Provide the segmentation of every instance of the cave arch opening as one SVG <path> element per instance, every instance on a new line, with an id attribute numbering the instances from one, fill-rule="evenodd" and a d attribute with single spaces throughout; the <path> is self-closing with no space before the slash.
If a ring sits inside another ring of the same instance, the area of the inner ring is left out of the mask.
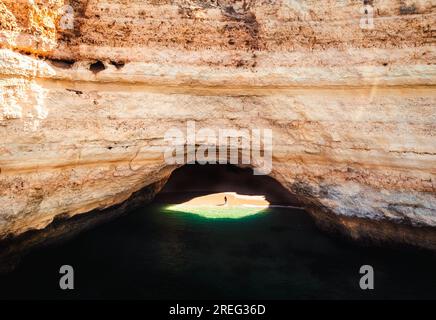
<path id="1" fill-rule="evenodd" d="M 40 230 L 31 230 L 15 238 L 8 239 L 0 243 L 0 250 L 6 248 L 0 256 L 0 270 L 13 270 L 22 258 L 34 249 L 54 246 L 73 239 L 83 232 L 95 229 L 97 238 L 105 228 L 113 228 L 117 232 L 127 234 L 127 238 L 133 237 L 130 231 L 134 233 L 133 238 L 143 233 L 144 228 L 154 233 L 148 226 L 149 220 L 144 216 L 163 213 L 162 206 L 182 204 L 203 196 L 220 194 L 223 198 L 217 198 L 218 202 L 212 203 L 212 207 L 220 207 L 220 202 L 227 193 L 230 210 L 226 210 L 225 214 L 216 215 L 212 210 L 203 211 L 204 208 L 200 208 L 200 212 L 183 212 L 209 219 L 214 218 L 223 218 L 222 221 L 244 218 L 252 215 L 253 211 L 241 211 L 240 203 L 232 203 L 234 199 L 230 194 L 234 194 L 235 198 L 246 197 L 250 199 L 261 197 L 268 203 L 268 209 L 275 207 L 279 210 L 289 208 L 304 212 L 303 205 L 294 194 L 289 191 L 273 177 L 266 175 L 254 175 L 252 168 L 248 167 L 243 168 L 232 164 L 207 164 L 201 165 L 196 163 L 184 165 L 172 171 L 168 178 L 148 185 L 135 192 L 126 200 L 118 204 L 101 210 L 97 209 L 70 217 L 59 216 L 46 227 Z M 284 228 L 281 226 L 272 226 L 274 230 Z M 263 213 L 262 210 L 254 210 L 254 214 Z M 121 225 L 120 230 L 115 226 Z"/>
<path id="2" fill-rule="evenodd" d="M 265 175 L 253 175 L 252 168 L 244 168 L 229 164 L 188 164 L 174 170 L 163 188 L 155 196 L 154 203 L 167 205 L 168 212 L 177 212 L 192 213 L 208 218 L 242 218 L 247 216 L 265 212 L 274 207 L 287 207 L 303 211 L 303 204 L 291 193 L 272 177 Z"/>

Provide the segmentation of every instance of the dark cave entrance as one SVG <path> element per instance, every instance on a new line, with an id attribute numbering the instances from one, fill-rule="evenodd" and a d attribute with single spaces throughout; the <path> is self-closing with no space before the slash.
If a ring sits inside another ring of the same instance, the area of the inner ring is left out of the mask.
<path id="1" fill-rule="evenodd" d="M 433 256 L 412 252 L 415 258 L 404 264 L 404 256 L 411 252 L 356 246 L 319 231 L 310 216 L 302 210 L 295 210 L 289 207 L 301 206 L 294 196 L 271 176 L 253 176 L 252 170 L 230 165 L 186 165 L 174 171 L 161 191 L 154 198 L 156 186 L 150 185 L 141 190 L 128 201 L 105 211 L 79 215 L 63 222 L 59 221 L 30 238 L 24 239 L 21 245 L 52 239 L 57 245 L 40 248 L 22 259 L 21 263 L 9 260 L 9 274 L 0 275 L 0 298 L 11 298 L 152 299 L 247 299 L 368 298 L 368 293 L 359 288 L 360 270 L 361 265 L 373 265 L 379 270 L 389 270 L 377 274 L 377 283 L 384 285 L 383 290 L 375 291 L 374 297 L 391 297 L 395 298 L 420 297 L 426 298 L 434 296 L 433 275 L 435 260 Z M 165 211 L 166 204 L 186 202 L 199 195 L 212 194 L 222 192 L 234 192 L 242 195 L 263 196 L 272 206 L 268 213 L 236 218 L 215 219 L 190 212 L 169 213 Z M 58 290 L 59 267 L 67 263 L 75 268 L 77 285 L 73 291 Z M 404 283 L 405 277 L 411 285 L 404 287 L 395 284 Z M 59 236 L 70 237 L 69 241 L 60 241 Z M 102 223 L 101 217 L 115 218 Z M 70 229 L 70 235 L 64 233 Z"/>
<path id="2" fill-rule="evenodd" d="M 267 201 L 270 205 L 284 206 L 303 207 L 297 198 L 272 177 L 265 175 L 253 175 L 252 168 L 243 168 L 228 164 L 208 164 L 204 165 L 196 164 L 185 165 L 175 170 L 163 188 L 155 197 L 154 202 L 167 204 L 180 203 L 191 200 L 193 197 L 221 193 L 234 193 L 244 196 L 264 196 Z"/>
<path id="3" fill-rule="evenodd" d="M 272 177 L 265 175 L 254 175 L 252 168 L 243 168 L 229 164 L 188 164 L 173 171 L 163 188 L 155 195 L 156 187 L 159 183 L 149 185 L 136 192 L 127 200 L 121 203 L 103 210 L 97 210 L 67 218 L 58 218 L 45 228 L 40 230 L 32 230 L 25 233 L 16 238 L 8 239 L 0 243 L 0 265 L 0 272 L 14 269 L 22 257 L 36 249 L 54 246 L 69 242 L 85 231 L 102 228 L 107 224 L 116 224 L 121 222 L 125 216 L 135 216 L 135 212 L 140 212 L 139 216 L 146 214 L 150 208 L 162 208 L 168 205 L 181 204 L 206 195 L 213 195 L 219 193 L 233 193 L 243 197 L 249 196 L 264 197 L 268 204 L 268 208 L 277 207 L 282 210 L 303 211 L 303 204 L 291 193 Z M 232 208 L 234 213 L 238 214 L 245 208 L 234 206 Z M 227 216 L 223 218 L 234 218 Z"/>

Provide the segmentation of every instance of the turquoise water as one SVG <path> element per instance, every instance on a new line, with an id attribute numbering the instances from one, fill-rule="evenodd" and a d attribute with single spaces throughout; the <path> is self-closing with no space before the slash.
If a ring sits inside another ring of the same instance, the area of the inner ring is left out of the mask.
<path id="1" fill-rule="evenodd" d="M 70 241 L 61 245 L 38 250 L 27 256 L 13 273 L 0 276 L 0 298 L 67 298 L 202 299 L 329 299 L 350 298 L 354 299 L 407 298 L 436 298 L 436 256 L 432 253 L 396 249 L 364 248 L 325 234 L 319 231 L 306 213 L 300 210 L 281 208 L 269 209 L 267 213 L 253 215 L 238 219 L 210 219 L 187 213 L 168 213 L 160 203 L 142 208 L 128 215 L 84 233 Z M 61 291 L 58 286 L 60 266 L 65 264 L 73 265 L 75 272 L 75 291 Z M 359 287 L 359 267 L 365 264 L 373 265 L 375 272 L 375 291 L 362 291 Z"/>

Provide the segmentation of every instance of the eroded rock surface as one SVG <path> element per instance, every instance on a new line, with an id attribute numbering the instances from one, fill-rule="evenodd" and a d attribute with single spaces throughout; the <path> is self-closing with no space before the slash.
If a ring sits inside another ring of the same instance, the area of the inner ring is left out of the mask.
<path id="1" fill-rule="evenodd" d="M 367 2 L 374 8 L 374 29 L 361 28 L 363 1 L 284 1 L 95 0 L 47 1 L 1 0 L 0 10 L 0 238 L 19 235 L 29 230 L 45 228 L 58 216 L 67 217 L 120 204 L 140 189 L 166 179 L 174 168 L 164 163 L 164 133 L 173 126 L 185 130 L 187 121 L 195 121 L 197 128 L 271 128 L 273 132 L 273 177 L 299 197 L 322 226 L 339 230 L 354 237 L 406 243 L 436 249 L 436 78 L 435 27 L 436 7 L 434 1 L 376 0 Z"/>

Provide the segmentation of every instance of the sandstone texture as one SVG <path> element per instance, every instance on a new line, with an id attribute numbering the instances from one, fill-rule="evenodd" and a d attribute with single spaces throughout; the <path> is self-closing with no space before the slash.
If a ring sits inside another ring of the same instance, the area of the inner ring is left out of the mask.
<path id="1" fill-rule="evenodd" d="M 385 240 L 436 249 L 436 1 L 376 0 L 275 1 L 185 0 L 0 0 L 0 239 L 15 237 L 29 230 L 46 228 L 56 217 L 70 217 L 94 210 L 101 210 L 122 203 L 134 193 L 150 185 L 161 185 L 175 168 L 163 161 L 164 133 L 174 127 L 186 130 L 187 121 L 195 121 L 197 128 L 248 128 L 270 128 L 273 132 L 273 169 L 270 175 L 300 199 L 321 226 L 348 234 L 357 239 Z M 373 28 L 361 28 L 364 3 L 374 9 Z"/>

